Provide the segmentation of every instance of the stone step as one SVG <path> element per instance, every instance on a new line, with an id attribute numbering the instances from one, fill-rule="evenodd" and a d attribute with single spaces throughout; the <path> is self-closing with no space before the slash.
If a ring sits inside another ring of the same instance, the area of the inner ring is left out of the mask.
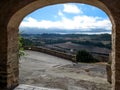
<path id="1" fill-rule="evenodd" d="M 61 89 L 57 89 L 51 88 L 47 88 L 34 86 L 22 84 L 19 85 L 19 86 L 14 89 L 15 90 L 63 90 Z"/>
<path id="2" fill-rule="evenodd" d="M 68 86 L 68 90 L 88 90 L 86 89 L 81 87 L 75 86 Z M 91 88 L 90 90 L 92 90 Z"/>

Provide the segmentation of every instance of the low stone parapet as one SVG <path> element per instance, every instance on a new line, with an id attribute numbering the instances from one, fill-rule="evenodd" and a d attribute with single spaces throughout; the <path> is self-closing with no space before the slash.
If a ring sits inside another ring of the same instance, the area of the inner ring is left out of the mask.
<path id="1" fill-rule="evenodd" d="M 73 55 L 62 52 L 50 49 L 43 47 L 23 47 L 27 50 L 37 51 L 45 53 L 56 56 L 62 58 L 75 62 L 76 62 L 76 55 Z"/>

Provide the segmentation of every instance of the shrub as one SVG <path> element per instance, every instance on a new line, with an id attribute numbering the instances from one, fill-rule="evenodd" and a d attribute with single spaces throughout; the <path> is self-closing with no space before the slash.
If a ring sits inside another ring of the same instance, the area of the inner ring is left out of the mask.
<path id="1" fill-rule="evenodd" d="M 76 61 L 79 62 L 83 62 L 87 63 L 98 62 L 98 60 L 93 57 L 92 54 L 91 54 L 88 52 L 84 50 L 80 50 L 82 51 L 78 51 L 76 55 Z"/>
<path id="2" fill-rule="evenodd" d="M 19 33 L 19 43 L 18 41 L 19 45 L 19 58 L 25 54 L 24 51 L 23 45 L 22 41 L 23 43 L 23 39 L 21 35 Z"/>

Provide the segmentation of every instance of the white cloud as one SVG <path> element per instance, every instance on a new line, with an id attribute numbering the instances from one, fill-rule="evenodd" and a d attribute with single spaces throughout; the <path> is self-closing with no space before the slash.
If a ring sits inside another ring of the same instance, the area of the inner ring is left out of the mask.
<path id="1" fill-rule="evenodd" d="M 64 15 L 60 9 L 58 12 L 59 17 L 60 16 L 64 16 Z"/>
<path id="2" fill-rule="evenodd" d="M 38 21 L 31 17 L 27 18 L 26 19 L 26 20 L 21 23 L 20 26 L 21 27 L 37 28 L 52 29 L 56 28 L 57 29 L 63 29 L 70 30 L 74 29 L 81 30 L 87 30 L 98 29 L 102 29 L 111 30 L 111 22 L 107 19 L 102 19 L 98 17 L 93 17 L 84 15 L 82 16 L 78 15 L 80 16 L 75 16 L 71 19 L 70 19 L 66 17 L 62 16 L 60 21 L 56 21 L 44 20 Z M 60 15 L 62 15 L 61 13 Z"/>
<path id="3" fill-rule="evenodd" d="M 31 17 L 27 17 L 21 22 L 20 27 L 20 28 L 23 27 L 31 28 L 46 29 L 57 29 L 61 30 L 59 29 L 70 30 L 76 30 L 85 31 L 96 30 L 100 29 L 102 33 L 102 29 L 105 30 L 111 30 L 112 25 L 111 24 L 110 20 L 109 19 L 105 19 L 100 17 L 96 17 L 84 15 L 82 14 L 83 12 L 74 4 L 64 4 L 64 6 L 63 10 L 58 10 L 57 16 L 56 14 L 54 17 L 56 19 L 55 21 L 49 20 L 41 20 L 39 21 Z M 66 13 L 73 14 L 78 14 L 75 16 L 76 15 L 72 16 L 72 18 L 67 18 L 66 15 L 67 17 Z M 59 20 L 57 20 L 58 18 L 59 16 Z"/>
<path id="4" fill-rule="evenodd" d="M 77 25 L 75 26 L 79 28 L 78 29 L 82 28 L 84 31 L 84 29 L 87 30 L 98 29 L 102 28 L 101 29 L 111 30 L 111 23 L 109 19 L 103 19 L 98 17 L 84 16 L 86 15 L 82 16 L 75 16 L 73 20 L 73 22 Z"/>
<path id="5" fill-rule="evenodd" d="M 72 4 L 64 4 L 64 8 L 63 12 L 76 14 L 82 14 L 83 13 L 81 9 L 79 9 L 76 5 Z"/>

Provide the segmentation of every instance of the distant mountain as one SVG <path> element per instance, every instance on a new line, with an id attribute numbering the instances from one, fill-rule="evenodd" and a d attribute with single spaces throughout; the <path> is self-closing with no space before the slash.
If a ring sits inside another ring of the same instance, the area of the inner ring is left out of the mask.
<path id="1" fill-rule="evenodd" d="M 20 32 L 22 32 L 24 34 L 36 34 L 49 33 L 63 34 L 98 34 L 107 33 L 111 33 L 111 30 L 107 30 L 103 29 L 105 30 L 101 29 L 97 29 L 87 30 L 83 31 L 85 30 L 66 30 L 52 29 L 46 29 L 32 28 L 20 28 Z"/>

